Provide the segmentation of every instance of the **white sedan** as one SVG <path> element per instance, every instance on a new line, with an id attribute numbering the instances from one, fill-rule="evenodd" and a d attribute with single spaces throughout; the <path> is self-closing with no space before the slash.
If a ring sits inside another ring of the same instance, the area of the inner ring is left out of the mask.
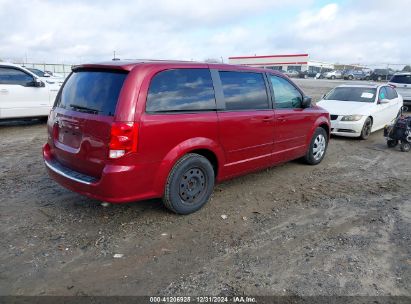
<path id="1" fill-rule="evenodd" d="M 44 81 L 39 77 L 30 71 L 18 65 L 0 62 L 0 119 L 8 119 L 32 117 L 43 117 L 48 115 L 53 104 L 56 96 L 61 85 L 55 82 L 51 83 Z"/>
<path id="2" fill-rule="evenodd" d="M 331 120 L 331 134 L 350 137 L 359 137 L 363 139 L 368 138 L 371 133 L 384 127 L 395 119 L 403 105 L 403 98 L 396 92 L 394 88 L 388 85 L 340 85 L 332 90 L 327 94 L 316 104 L 329 111 Z"/>

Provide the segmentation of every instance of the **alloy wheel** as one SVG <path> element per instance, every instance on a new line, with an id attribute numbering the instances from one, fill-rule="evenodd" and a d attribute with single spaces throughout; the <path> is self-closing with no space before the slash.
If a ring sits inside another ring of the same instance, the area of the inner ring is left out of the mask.
<path id="1" fill-rule="evenodd" d="M 313 155 L 314 159 L 318 161 L 320 159 L 321 159 L 325 151 L 326 147 L 326 140 L 323 134 L 319 134 L 316 138 L 314 142 L 313 149 Z"/>

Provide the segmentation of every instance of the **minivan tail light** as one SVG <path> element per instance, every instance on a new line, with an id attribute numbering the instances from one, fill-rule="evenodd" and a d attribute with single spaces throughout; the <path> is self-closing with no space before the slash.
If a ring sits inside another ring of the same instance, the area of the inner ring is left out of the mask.
<path id="1" fill-rule="evenodd" d="M 111 126 L 110 138 L 109 149 L 109 158 L 114 159 L 119 158 L 130 152 L 136 152 L 137 148 L 137 137 L 138 133 L 137 126 L 134 122 L 114 122 Z"/>

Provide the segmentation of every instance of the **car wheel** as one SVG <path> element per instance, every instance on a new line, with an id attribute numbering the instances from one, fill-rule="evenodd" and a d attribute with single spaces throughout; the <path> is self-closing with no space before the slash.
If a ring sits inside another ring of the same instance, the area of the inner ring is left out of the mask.
<path id="1" fill-rule="evenodd" d="M 215 179 L 214 169 L 210 162 L 204 157 L 197 154 L 191 153 L 184 156 L 175 164 L 170 173 L 165 188 L 165 192 L 163 200 L 165 206 L 172 211 L 178 214 L 189 214 L 199 210 L 202 206 L 208 202 L 213 191 Z"/>
<path id="2" fill-rule="evenodd" d="M 367 76 L 366 75 L 365 80 L 369 81 L 371 79 L 369 78 L 371 77 Z"/>
<path id="3" fill-rule="evenodd" d="M 318 127 L 314 133 L 313 137 L 312 138 L 307 152 L 304 158 L 305 162 L 311 165 L 315 165 L 320 163 L 324 157 L 327 149 L 328 143 L 328 137 L 327 133 L 323 128 L 319 127 Z"/>
<path id="4" fill-rule="evenodd" d="M 393 148 L 397 146 L 398 142 L 398 140 L 389 139 L 388 141 L 387 139 L 387 145 L 389 148 Z"/>
<path id="5" fill-rule="evenodd" d="M 365 120 L 361 133 L 360 138 L 364 140 L 368 138 L 371 133 L 372 127 L 372 121 L 371 117 L 369 117 Z"/>
<path id="6" fill-rule="evenodd" d="M 353 80 L 354 77 L 351 75 L 349 75 L 348 78 L 349 80 Z"/>
<path id="7" fill-rule="evenodd" d="M 382 81 L 382 77 L 380 76 L 378 76 L 377 79 L 377 81 Z"/>
<path id="8" fill-rule="evenodd" d="M 308 77 L 308 75 L 306 74 L 304 74 L 304 79 L 307 79 Z"/>
<path id="9" fill-rule="evenodd" d="M 411 144 L 407 142 L 402 142 L 400 146 L 401 151 L 405 152 L 409 152 L 411 149 Z"/>
<path id="10" fill-rule="evenodd" d="M 333 75 L 332 77 L 331 75 L 331 79 L 334 80 L 337 78 Z"/>

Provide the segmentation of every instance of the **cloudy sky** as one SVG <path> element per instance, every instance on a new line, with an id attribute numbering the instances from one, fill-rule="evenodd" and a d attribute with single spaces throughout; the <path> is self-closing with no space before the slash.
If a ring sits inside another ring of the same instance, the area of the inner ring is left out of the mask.
<path id="1" fill-rule="evenodd" d="M 337 0 L 333 1 L 315 0 L 151 0 L 144 1 L 134 0 L 70 1 L 54 0 L 0 0 L 0 60 L 20 60 L 27 57 L 29 61 L 76 63 L 111 59 L 115 49 L 119 58 L 144 58 L 198 60 L 217 58 L 227 61 L 228 56 L 309 53 L 311 59 L 341 63 L 411 63 L 411 0 Z"/>

